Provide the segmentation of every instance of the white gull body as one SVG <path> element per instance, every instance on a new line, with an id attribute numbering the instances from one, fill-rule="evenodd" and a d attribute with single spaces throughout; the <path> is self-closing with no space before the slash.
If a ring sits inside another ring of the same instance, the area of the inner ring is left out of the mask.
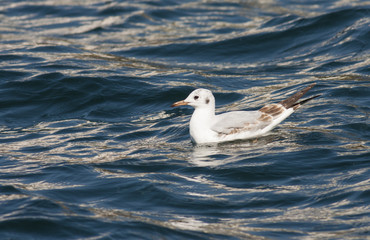
<path id="1" fill-rule="evenodd" d="M 192 141 L 197 144 L 214 143 L 244 139 L 249 139 L 258 137 L 268 132 L 294 112 L 302 104 L 320 95 L 315 96 L 297 103 L 297 100 L 304 94 L 316 84 L 311 85 L 293 95 L 287 99 L 276 104 L 270 104 L 256 111 L 233 111 L 217 115 L 215 113 L 215 99 L 211 91 L 207 89 L 196 89 L 184 100 L 174 103 L 172 107 L 184 105 L 189 105 L 195 108 L 194 112 L 191 118 L 189 130 Z"/>

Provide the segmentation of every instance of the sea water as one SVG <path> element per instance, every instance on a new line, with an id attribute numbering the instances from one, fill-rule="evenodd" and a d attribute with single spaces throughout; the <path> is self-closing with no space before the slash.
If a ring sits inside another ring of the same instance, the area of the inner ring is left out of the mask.
<path id="1" fill-rule="evenodd" d="M 98 0 L 76 1 L 50 1 L 2 0 L 0 7 L 0 239 L 370 239 L 370 121 L 370 51 L 370 7 L 366 1 L 317 0 L 313 1 L 272 0 L 222 1 L 179 0 L 107 1 Z M 255 110 L 267 104 L 278 102 L 315 81 L 316 85 L 306 96 L 322 95 L 307 103 L 266 136 L 251 140 L 226 143 L 215 146 L 195 146 L 189 141 L 188 124 L 193 110 L 189 107 L 171 108 L 171 103 L 184 99 L 195 88 L 209 88 L 216 97 L 217 113 L 235 110 Z"/>

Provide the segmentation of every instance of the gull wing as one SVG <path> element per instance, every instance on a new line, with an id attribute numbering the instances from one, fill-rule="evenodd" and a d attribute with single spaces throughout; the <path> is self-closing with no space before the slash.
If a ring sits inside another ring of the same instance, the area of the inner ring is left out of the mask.
<path id="1" fill-rule="evenodd" d="M 285 119 L 287 117 L 294 111 L 292 109 L 288 111 L 283 105 L 279 104 L 271 104 L 265 106 L 257 111 L 238 111 L 221 114 L 216 116 L 216 122 L 212 125 L 211 129 L 221 134 L 233 134 L 243 132 L 255 132 L 263 130 L 269 130 Z"/>
<path id="2" fill-rule="evenodd" d="M 214 123 L 211 127 L 212 130 L 221 134 L 229 135 L 230 134 L 235 134 L 243 132 L 255 132 L 253 133 L 262 132 L 260 133 L 266 132 L 270 130 L 285 119 L 303 104 L 321 95 L 314 96 L 303 101 L 297 102 L 303 95 L 316 84 L 312 84 L 288 98 L 276 104 L 270 104 L 263 107 L 257 111 L 236 111 L 217 115 Z"/>
<path id="3" fill-rule="evenodd" d="M 226 113 L 217 115 L 214 123 L 211 127 L 212 130 L 221 134 L 232 134 L 237 133 L 243 131 L 253 131 L 258 129 L 262 129 L 268 125 L 269 125 L 271 121 L 260 121 L 263 114 L 259 111 L 234 111 Z"/>

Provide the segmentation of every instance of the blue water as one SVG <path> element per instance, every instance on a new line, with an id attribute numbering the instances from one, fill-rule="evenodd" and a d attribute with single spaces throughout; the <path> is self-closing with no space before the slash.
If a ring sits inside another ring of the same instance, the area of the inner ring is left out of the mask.
<path id="1" fill-rule="evenodd" d="M 305 1 L 282 0 L 260 1 L 196 1 L 173 0 L 113 1 L 92 0 L 82 1 L 51 1 L 2 0 L 0 7 L 0 239 L 370 239 L 370 61 L 370 5 L 364 1 L 329 1 L 325 0 Z M 323 95 L 306 104 L 269 134 L 254 140 L 233 142 L 206 147 L 192 146 L 188 132 L 188 123 L 193 110 L 189 107 L 171 108 L 171 103 L 184 99 L 194 88 L 208 88 L 214 92 L 218 112 L 234 110 L 254 110 L 268 103 L 278 102 L 313 82 L 318 83 L 306 96 Z"/>

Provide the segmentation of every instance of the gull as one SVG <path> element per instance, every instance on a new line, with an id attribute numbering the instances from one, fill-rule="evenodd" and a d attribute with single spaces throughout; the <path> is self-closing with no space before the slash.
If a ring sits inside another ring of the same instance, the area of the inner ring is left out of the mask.
<path id="1" fill-rule="evenodd" d="M 315 82 L 305 88 L 279 103 L 269 104 L 256 111 L 232 111 L 216 115 L 215 112 L 215 98 L 210 90 L 201 88 L 193 91 L 189 95 L 185 100 L 176 102 L 170 107 L 175 107 L 184 105 L 188 105 L 194 107 L 194 111 L 191 118 L 189 128 L 191 139 L 195 144 L 217 143 L 238 140 L 256 138 L 268 132 L 289 116 L 303 104 L 321 95 L 317 95 L 298 102 L 301 97 L 315 85 Z"/>

